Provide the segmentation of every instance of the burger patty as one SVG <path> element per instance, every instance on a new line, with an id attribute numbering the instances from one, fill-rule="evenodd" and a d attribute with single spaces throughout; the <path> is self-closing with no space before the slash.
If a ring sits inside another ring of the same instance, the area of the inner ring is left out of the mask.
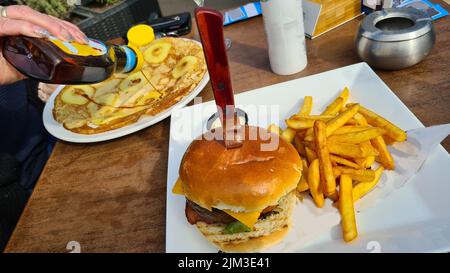
<path id="1" fill-rule="evenodd" d="M 220 210 L 214 208 L 210 211 L 206 209 L 187 199 L 186 200 L 186 204 L 185 213 L 187 219 L 190 224 L 195 224 L 200 221 L 209 224 L 222 223 L 227 224 L 238 221 L 228 214 Z M 264 209 L 261 214 L 259 218 L 263 218 L 272 212 L 275 206 L 271 206 Z"/>
<path id="2" fill-rule="evenodd" d="M 218 223 L 223 223 L 227 224 L 236 221 L 236 219 L 224 212 L 220 210 L 214 208 L 210 211 L 206 209 L 201 207 L 195 203 L 187 199 L 186 200 L 186 207 L 185 212 L 187 220 L 190 224 L 194 224 L 200 221 L 205 222 L 209 224 Z"/>

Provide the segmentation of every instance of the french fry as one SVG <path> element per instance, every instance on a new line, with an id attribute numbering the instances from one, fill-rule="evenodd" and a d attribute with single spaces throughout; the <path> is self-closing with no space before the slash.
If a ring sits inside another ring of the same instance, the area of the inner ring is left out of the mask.
<path id="1" fill-rule="evenodd" d="M 312 128 L 314 125 L 314 121 L 316 120 L 310 119 L 289 119 L 285 120 L 286 124 L 288 127 L 296 130 Z"/>
<path id="2" fill-rule="evenodd" d="M 306 157 L 308 161 L 309 163 L 310 161 L 310 165 L 316 158 L 317 160 L 317 155 L 315 151 L 312 149 L 308 147 L 305 147 Z"/>
<path id="3" fill-rule="evenodd" d="M 377 136 L 381 136 L 384 132 L 384 130 L 379 128 L 373 128 L 367 129 L 363 131 L 353 132 L 344 134 L 334 135 L 329 136 L 327 139 L 328 142 L 336 142 L 349 143 L 358 144 L 376 138 Z"/>
<path id="4" fill-rule="evenodd" d="M 282 130 L 281 129 L 280 127 L 273 123 L 268 126 L 268 131 L 272 133 L 274 133 L 280 135 Z"/>
<path id="5" fill-rule="evenodd" d="M 300 181 L 297 186 L 297 191 L 299 192 L 303 192 L 308 190 L 309 188 L 308 184 L 306 179 L 302 176 L 301 180 Z"/>
<path id="6" fill-rule="evenodd" d="M 305 162 L 307 161 L 303 159 L 302 162 L 303 165 L 302 174 L 300 181 L 297 186 L 297 191 L 299 192 L 303 192 L 308 190 L 309 188 L 309 184 L 307 180 L 308 170 L 309 169 L 307 163 Z"/>
<path id="7" fill-rule="evenodd" d="M 308 190 L 309 188 L 308 183 L 306 178 L 302 175 L 301 179 L 297 186 L 297 191 L 299 192 L 303 192 Z"/>
<path id="8" fill-rule="evenodd" d="M 314 151 L 316 150 L 316 146 L 314 142 L 312 141 L 304 141 L 302 142 L 304 146 L 314 150 Z"/>
<path id="9" fill-rule="evenodd" d="M 386 135 L 383 135 L 383 139 L 384 139 L 386 145 L 391 145 L 395 143 L 396 141 L 390 137 Z"/>
<path id="10" fill-rule="evenodd" d="M 314 135 L 312 134 L 313 135 L 306 136 L 304 137 L 304 141 L 314 141 Z"/>
<path id="11" fill-rule="evenodd" d="M 359 104 L 355 104 L 350 107 L 345 111 L 340 114 L 334 118 L 328 121 L 327 120 L 326 127 L 327 128 L 326 135 L 327 137 L 331 135 L 335 130 L 341 127 L 356 114 L 359 110 Z"/>
<path id="12" fill-rule="evenodd" d="M 352 106 L 354 107 L 348 109 L 341 113 L 337 116 L 327 121 L 327 136 L 331 135 L 345 124 L 358 112 L 358 106 Z M 306 132 L 305 140 L 310 141 L 312 141 L 314 137 L 314 132 L 312 129 L 308 129 Z M 352 123 L 355 124 L 355 122 Z"/>
<path id="13" fill-rule="evenodd" d="M 320 178 L 319 163 L 318 159 L 314 159 L 309 166 L 308 173 L 307 182 L 308 180 L 310 192 L 316 205 L 316 206 L 320 208 L 324 206 L 324 198 L 322 188 L 320 182 Z"/>
<path id="14" fill-rule="evenodd" d="M 385 129 L 386 133 L 385 134 L 394 140 L 400 142 L 405 141 L 407 138 L 406 132 L 402 130 L 398 127 L 386 119 L 380 116 L 374 112 L 367 109 L 363 107 L 360 107 L 359 112 L 360 113 L 364 116 L 369 124 L 375 127 L 377 127 Z M 347 104 L 347 106 L 350 106 L 354 104 L 352 104 Z"/>
<path id="15" fill-rule="evenodd" d="M 367 168 L 364 166 L 366 166 L 368 161 L 367 160 L 368 157 L 364 158 L 356 158 L 354 159 L 355 163 L 359 165 L 361 169 L 362 168 Z M 374 163 L 375 161 L 375 157 L 373 157 L 374 159 Z"/>
<path id="16" fill-rule="evenodd" d="M 358 124 L 358 122 L 353 118 L 349 119 L 346 123 L 345 121 L 345 125 L 348 125 L 353 126 Z"/>
<path id="17" fill-rule="evenodd" d="M 286 141 L 290 143 L 293 141 L 296 134 L 296 131 L 291 128 L 285 128 L 287 129 L 283 130 L 280 136 L 282 138 Z"/>
<path id="18" fill-rule="evenodd" d="M 332 115 L 308 115 L 300 114 L 296 114 L 291 116 L 291 119 L 304 120 L 322 120 L 326 121 L 330 120 L 336 116 Z"/>
<path id="19" fill-rule="evenodd" d="M 368 156 L 364 158 L 355 158 L 355 162 L 359 165 L 364 168 L 369 168 L 375 161 L 375 156 Z M 367 150 L 371 151 L 374 149 L 375 149 L 370 142 L 371 141 L 367 141 L 360 144 L 363 150 Z"/>
<path id="20" fill-rule="evenodd" d="M 343 91 L 340 93 L 339 97 L 343 99 L 344 100 L 343 103 L 344 103 L 343 108 L 348 99 L 350 94 L 350 92 L 348 88 L 349 87 L 344 87 Z"/>
<path id="21" fill-rule="evenodd" d="M 364 116 L 359 113 L 356 113 L 353 118 L 354 118 L 355 122 L 356 121 L 358 125 L 363 126 L 368 126 L 367 120 L 364 117 Z"/>
<path id="22" fill-rule="evenodd" d="M 375 175 L 374 179 L 371 182 L 361 183 L 356 184 L 352 190 L 353 202 L 355 202 L 370 191 L 376 186 L 379 181 L 384 170 L 384 166 L 380 166 L 374 171 Z"/>
<path id="23" fill-rule="evenodd" d="M 337 135 L 341 134 L 352 133 L 367 130 L 365 129 L 369 129 L 372 127 L 367 126 L 349 125 L 345 125 L 335 130 L 332 135 Z"/>
<path id="24" fill-rule="evenodd" d="M 304 130 L 297 130 L 297 133 L 296 134 L 301 140 L 304 139 L 306 133 L 306 129 L 302 129 Z"/>
<path id="25" fill-rule="evenodd" d="M 379 153 L 369 142 L 368 145 L 362 145 L 361 143 L 360 147 L 364 154 L 367 154 L 369 156 L 378 156 L 379 154 Z"/>
<path id="26" fill-rule="evenodd" d="M 333 168 L 333 176 L 335 177 L 336 181 L 337 179 L 341 174 L 340 170 L 334 167 Z"/>
<path id="27" fill-rule="evenodd" d="M 306 130 L 306 133 L 304 139 L 306 141 L 314 141 L 314 137 L 313 128 L 310 128 Z"/>
<path id="28" fill-rule="evenodd" d="M 333 162 L 353 168 L 358 169 L 362 168 L 361 167 L 361 166 L 350 160 L 334 155 L 330 154 L 330 160 Z"/>
<path id="29" fill-rule="evenodd" d="M 304 156 L 308 156 L 306 154 L 305 147 L 302 142 L 299 136 L 297 134 L 294 138 L 294 146 L 300 155 Z"/>
<path id="30" fill-rule="evenodd" d="M 370 156 L 366 157 L 366 158 L 364 162 L 362 162 L 364 167 L 366 168 L 370 168 L 373 164 L 375 161 L 375 156 Z"/>
<path id="31" fill-rule="evenodd" d="M 298 114 L 309 115 L 312 109 L 313 102 L 312 101 L 312 96 L 305 96 L 304 99 L 302 106 L 299 111 Z"/>
<path id="32" fill-rule="evenodd" d="M 344 99 L 340 97 L 338 97 L 329 105 L 326 108 L 321 114 L 324 115 L 333 115 L 339 113 L 339 112 L 342 107 L 344 103 Z"/>
<path id="33" fill-rule="evenodd" d="M 362 146 L 360 145 L 344 143 L 330 142 L 332 143 L 327 143 L 328 148 L 330 153 L 333 154 L 346 157 L 355 158 L 364 158 L 370 156 L 374 156 L 378 155 L 378 151 L 376 151 L 372 146 L 372 149 L 360 147 Z M 308 142 L 303 142 L 306 143 Z"/>
<path id="34" fill-rule="evenodd" d="M 355 216 L 354 208 L 353 204 L 352 185 L 352 181 L 351 177 L 343 173 L 340 177 L 339 198 L 338 205 L 339 203 L 339 210 L 342 220 L 341 224 L 342 228 L 344 241 L 349 242 L 356 238 L 358 235 Z"/>
<path id="35" fill-rule="evenodd" d="M 332 166 L 329 155 L 326 138 L 327 126 L 324 121 L 317 120 L 314 125 L 315 145 L 316 149 L 316 153 L 318 157 L 320 166 L 319 168 L 322 185 L 324 188 L 324 192 L 325 196 L 329 197 L 335 201 L 337 197 L 336 190 L 336 183 L 333 174 L 332 170 Z"/>
<path id="36" fill-rule="evenodd" d="M 368 129 L 373 128 L 368 126 L 349 125 L 345 125 L 337 129 L 330 135 L 337 135 L 349 133 L 354 133 Z M 310 128 L 305 131 L 305 135 L 304 140 L 309 141 L 313 141 L 314 139 L 314 134 L 312 133 L 312 129 Z"/>
<path id="37" fill-rule="evenodd" d="M 346 87 L 345 87 L 338 97 L 329 105 L 327 107 L 323 112 L 322 114 L 336 114 L 340 112 L 344 107 L 349 97 L 349 89 Z"/>
<path id="38" fill-rule="evenodd" d="M 357 169 L 342 167 L 341 168 L 340 166 L 332 168 L 338 170 L 338 173 L 342 176 L 343 174 L 348 175 L 354 180 L 361 182 L 371 182 L 375 177 L 375 173 L 373 170 L 367 169 Z"/>
<path id="39" fill-rule="evenodd" d="M 338 98 L 342 98 L 343 99 L 343 103 L 341 108 L 339 109 L 339 113 L 341 113 L 345 111 L 346 109 L 345 105 L 349 97 L 350 93 L 349 89 L 347 88 L 349 87 L 345 87 L 338 97 Z"/>
<path id="40" fill-rule="evenodd" d="M 307 170 L 305 171 L 307 172 L 309 166 L 307 160 L 303 158 L 302 157 L 302 162 L 303 170 Z M 306 178 L 306 175 L 305 176 Z"/>
<path id="41" fill-rule="evenodd" d="M 395 168 L 395 164 L 392 156 L 387 148 L 387 147 L 384 141 L 383 137 L 380 136 L 376 138 L 371 140 L 372 144 L 379 153 L 378 158 L 378 160 L 381 164 L 384 167 L 389 170 L 393 170 Z"/>
<path id="42" fill-rule="evenodd" d="M 360 158 L 356 159 L 355 160 L 356 163 L 365 168 L 369 168 L 374 162 L 375 160 L 375 156 L 369 156 L 361 160 Z M 356 113 L 354 117 L 358 124 L 362 126 L 368 126 L 368 125 L 367 121 L 364 116 L 359 113 Z M 368 141 L 366 141 L 361 144 L 363 147 L 363 149 L 370 149 L 371 143 Z"/>

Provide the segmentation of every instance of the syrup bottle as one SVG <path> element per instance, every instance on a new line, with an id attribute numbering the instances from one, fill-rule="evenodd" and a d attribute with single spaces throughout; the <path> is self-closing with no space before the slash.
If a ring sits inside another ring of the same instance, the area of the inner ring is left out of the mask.
<path id="1" fill-rule="evenodd" d="M 140 70 L 143 63 L 143 56 L 139 49 L 133 45 L 106 45 L 102 42 L 91 39 L 87 45 L 80 44 L 73 42 L 64 42 L 54 37 L 50 36 L 46 38 L 36 38 L 21 36 L 4 37 L 3 52 L 4 58 L 21 73 L 38 81 L 55 84 L 86 84 L 100 82 L 107 79 L 114 73 L 128 73 Z"/>

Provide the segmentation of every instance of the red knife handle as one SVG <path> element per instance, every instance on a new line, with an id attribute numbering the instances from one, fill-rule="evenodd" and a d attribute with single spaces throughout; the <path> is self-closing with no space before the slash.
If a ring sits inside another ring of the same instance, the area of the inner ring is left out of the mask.
<path id="1" fill-rule="evenodd" d="M 215 10 L 207 8 L 197 8 L 195 11 L 195 16 L 204 52 L 216 103 L 218 107 L 222 122 L 223 123 L 225 115 L 225 120 L 234 116 L 234 98 L 231 81 L 228 61 L 223 33 L 223 15 L 219 12 Z"/>

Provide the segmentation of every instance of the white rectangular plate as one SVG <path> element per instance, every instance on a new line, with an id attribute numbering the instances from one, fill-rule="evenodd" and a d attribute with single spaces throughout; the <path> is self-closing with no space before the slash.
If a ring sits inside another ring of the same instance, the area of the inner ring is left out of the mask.
<path id="1" fill-rule="evenodd" d="M 346 243 L 342 240 L 339 215 L 336 210 L 322 210 L 315 208 L 309 199 L 297 204 L 294 214 L 294 225 L 290 232 L 282 242 L 267 251 L 318 252 L 431 252 L 450 251 L 450 156 L 440 145 L 430 156 L 421 169 L 409 182 L 374 204 L 367 204 L 363 198 L 355 206 L 359 236 L 353 243 Z M 313 113 L 318 113 L 339 94 L 343 87 L 348 86 L 351 93 L 350 101 L 357 102 L 387 118 L 405 130 L 423 127 L 421 123 L 375 73 L 364 62 L 327 72 L 250 91 L 235 96 L 237 106 L 249 112 L 249 124 L 266 126 L 273 121 L 284 126 L 284 120 L 299 109 L 304 96 L 312 94 L 314 103 Z M 178 169 L 183 155 L 191 141 L 205 130 L 204 125 L 215 109 L 214 101 L 181 109 L 172 114 L 171 121 L 167 190 L 166 252 L 217 252 L 216 248 L 207 241 L 195 228 L 187 222 L 184 212 L 185 200 L 183 196 L 171 194 L 171 190 L 178 177 Z M 258 115 L 253 115 L 250 110 L 255 106 L 264 109 L 268 104 L 270 108 L 267 113 L 260 111 Z M 383 176 L 383 183 L 393 183 L 388 171 Z M 270 110 L 278 107 L 280 115 L 274 115 Z"/>

